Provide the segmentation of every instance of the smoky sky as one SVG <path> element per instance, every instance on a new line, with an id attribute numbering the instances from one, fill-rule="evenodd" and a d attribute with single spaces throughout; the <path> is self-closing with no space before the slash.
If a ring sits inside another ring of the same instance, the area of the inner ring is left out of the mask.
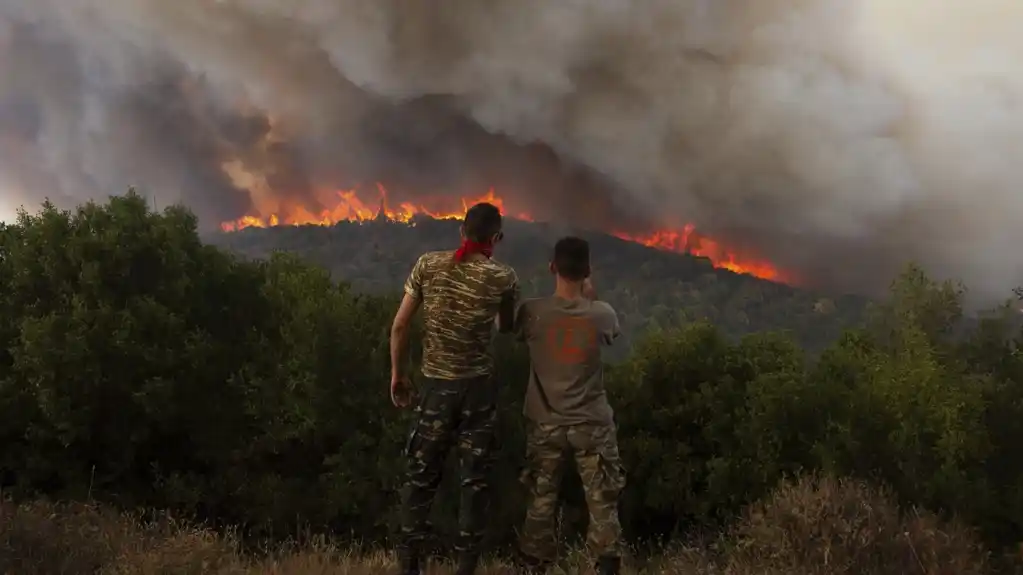
<path id="1" fill-rule="evenodd" d="M 268 196 L 285 196 L 315 209 L 317 185 L 345 186 L 380 181 L 399 194 L 480 193 L 492 185 L 542 217 L 617 228 L 693 222 L 705 233 L 799 272 L 808 282 L 840 290 L 872 291 L 884 286 L 903 263 L 914 259 L 938 277 L 964 280 L 978 301 L 1004 297 L 1023 280 L 1023 264 L 1016 256 L 1023 238 L 1023 42 L 1015 31 L 1023 22 L 1023 5 L 1007 0 L 814 0 L 450 0 L 441 4 L 384 0 L 0 0 L 0 191 L 6 204 L 37 204 L 44 196 L 66 205 L 136 187 L 164 202 L 184 201 L 210 226 L 239 216 Z M 258 190 L 233 181 L 221 167 L 232 159 L 266 176 L 267 189 Z"/>

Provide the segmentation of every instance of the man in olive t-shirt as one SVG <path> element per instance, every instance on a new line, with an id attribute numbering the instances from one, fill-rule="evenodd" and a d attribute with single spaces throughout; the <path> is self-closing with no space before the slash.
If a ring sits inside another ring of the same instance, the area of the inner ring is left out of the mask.
<path id="1" fill-rule="evenodd" d="M 583 483 L 590 515 L 587 544 L 591 553 L 597 557 L 597 569 L 600 574 L 619 573 L 621 560 L 621 529 L 618 516 L 618 496 L 626 481 L 619 455 L 613 414 L 604 389 L 601 347 L 612 343 L 620 333 L 616 312 L 607 303 L 597 300 L 590 281 L 589 244 L 583 239 L 567 236 L 556 243 L 551 270 L 557 275 L 555 295 L 523 301 L 516 315 L 516 332 L 529 344 L 531 368 L 524 409 L 528 422 L 527 445 L 527 481 L 530 491 L 530 501 L 520 540 L 522 567 L 535 571 L 544 571 L 556 558 L 554 523 L 561 481 L 567 453 L 574 457 Z"/>

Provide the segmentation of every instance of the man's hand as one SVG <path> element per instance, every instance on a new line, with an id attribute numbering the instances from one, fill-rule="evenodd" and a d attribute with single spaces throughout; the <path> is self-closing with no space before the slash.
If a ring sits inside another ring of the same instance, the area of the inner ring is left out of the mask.
<path id="1" fill-rule="evenodd" d="M 412 401 L 413 390 L 408 378 L 404 373 L 403 365 L 407 362 L 408 340 L 412 319 L 420 307 L 420 299 L 406 292 L 393 321 L 390 337 L 390 353 L 392 372 L 390 390 L 392 401 L 399 408 L 407 407 Z"/>
<path id="2" fill-rule="evenodd" d="M 400 377 L 392 377 L 390 388 L 390 392 L 393 405 L 399 408 L 405 408 L 411 405 L 415 392 L 411 383 L 408 377 L 402 376 Z"/>
<path id="3" fill-rule="evenodd" d="M 591 278 L 587 278 L 583 281 L 582 290 L 582 295 L 586 298 L 592 300 L 597 300 L 597 294 Z"/>

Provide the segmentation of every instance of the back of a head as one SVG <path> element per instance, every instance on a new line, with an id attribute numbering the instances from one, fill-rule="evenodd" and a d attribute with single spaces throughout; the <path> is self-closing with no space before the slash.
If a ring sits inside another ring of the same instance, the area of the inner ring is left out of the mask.
<path id="1" fill-rule="evenodd" d="M 494 205 L 483 201 L 472 206 L 467 210 L 463 223 L 463 232 L 466 238 L 471 241 L 481 243 L 491 242 L 495 236 L 502 231 L 502 216 L 500 210 Z"/>
<path id="2" fill-rule="evenodd" d="M 555 245 L 553 263 L 556 273 L 565 280 L 576 282 L 584 280 L 590 276 L 590 255 L 589 242 L 579 237 L 570 236 L 560 239 Z"/>

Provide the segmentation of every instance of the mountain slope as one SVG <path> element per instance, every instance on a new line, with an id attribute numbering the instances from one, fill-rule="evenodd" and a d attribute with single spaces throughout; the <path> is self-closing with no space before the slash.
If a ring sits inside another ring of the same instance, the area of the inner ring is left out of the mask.
<path id="1" fill-rule="evenodd" d="M 835 338 L 842 330 L 859 322 L 867 300 L 852 296 L 832 297 L 715 268 L 704 258 L 658 250 L 603 234 L 588 232 L 575 232 L 591 241 L 595 283 L 601 296 L 619 311 L 627 344 L 618 347 L 624 351 L 644 331 L 702 319 L 711 320 L 732 337 L 765 330 L 790 330 L 805 347 L 816 351 Z M 329 269 L 335 278 L 349 282 L 358 289 L 371 292 L 397 292 L 418 255 L 428 250 L 451 249 L 457 244 L 458 224 L 455 220 L 417 220 L 414 226 L 383 220 L 359 223 L 342 223 L 335 226 L 286 226 L 263 229 L 251 228 L 208 238 L 211 242 L 246 257 L 262 258 L 277 250 L 292 252 Z M 547 264 L 554 241 L 571 230 L 546 224 L 509 221 L 506 226 L 506 239 L 498 248 L 496 257 L 516 267 L 526 296 L 549 292 L 554 285 Z"/>

